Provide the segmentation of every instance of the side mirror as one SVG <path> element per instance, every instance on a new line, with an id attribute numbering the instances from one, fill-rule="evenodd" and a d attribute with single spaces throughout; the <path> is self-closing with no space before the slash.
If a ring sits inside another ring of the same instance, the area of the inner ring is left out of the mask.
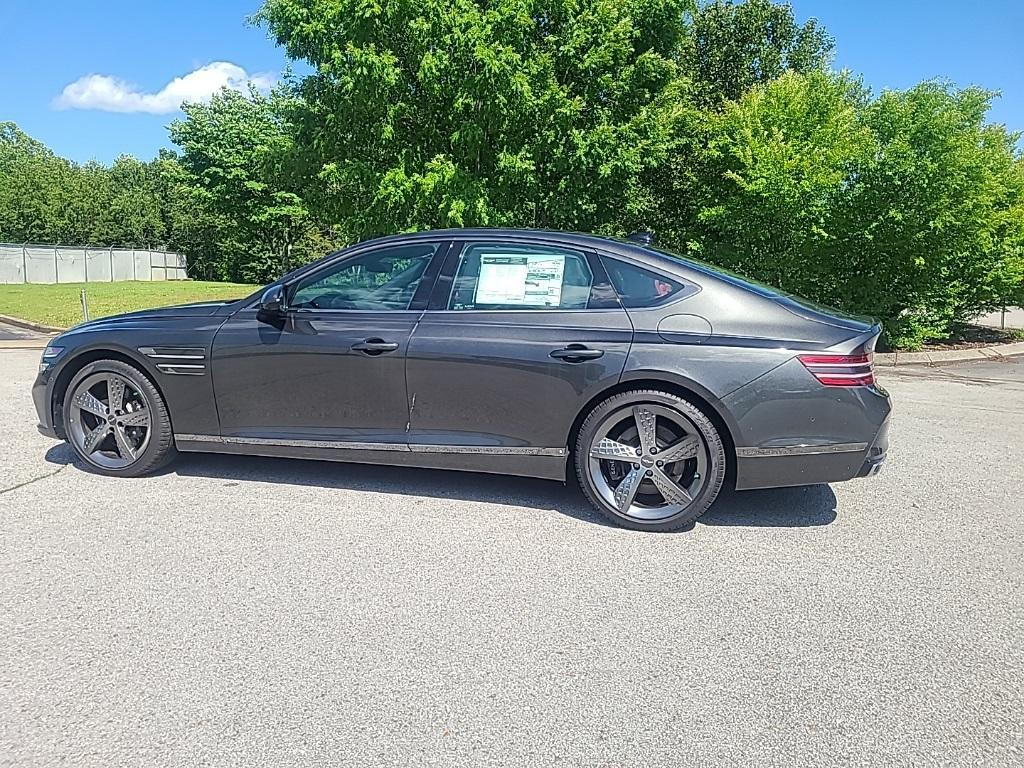
<path id="1" fill-rule="evenodd" d="M 286 308 L 286 294 L 283 286 L 279 285 L 275 285 L 267 289 L 263 294 L 259 303 L 259 314 L 271 317 L 279 317 L 284 314 Z"/>

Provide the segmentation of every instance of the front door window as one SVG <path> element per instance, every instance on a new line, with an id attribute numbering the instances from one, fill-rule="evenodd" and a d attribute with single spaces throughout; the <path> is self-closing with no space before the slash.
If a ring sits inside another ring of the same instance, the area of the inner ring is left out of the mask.
<path id="1" fill-rule="evenodd" d="M 335 310 L 369 310 L 374 311 L 405 310 L 409 308 L 424 273 L 437 248 L 437 243 L 426 243 L 381 249 L 346 260 L 332 267 L 309 276 L 298 283 L 290 299 L 290 307 L 294 309 Z"/>

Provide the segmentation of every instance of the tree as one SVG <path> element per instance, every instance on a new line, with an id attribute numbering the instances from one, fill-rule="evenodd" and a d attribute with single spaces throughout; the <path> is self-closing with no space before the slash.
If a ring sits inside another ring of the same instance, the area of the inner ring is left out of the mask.
<path id="1" fill-rule="evenodd" d="M 692 248 L 716 262 L 792 292 L 820 299 L 838 297 L 833 259 L 844 258 L 830 248 L 836 237 L 833 215 L 838 204 L 876 149 L 871 130 L 861 123 L 859 109 L 867 98 L 860 83 L 847 77 L 815 72 L 808 75 L 786 74 L 771 83 L 748 90 L 739 101 L 726 103 L 723 112 L 706 115 L 701 174 L 703 179 Z"/>
<path id="2" fill-rule="evenodd" d="M 199 231 L 213 242 L 199 243 L 199 262 L 205 272 L 220 279 L 258 282 L 272 279 L 285 270 L 289 247 L 304 235 L 309 214 L 300 196 L 285 186 L 280 165 L 292 147 L 291 129 L 284 118 L 283 95 L 263 96 L 254 90 L 246 95 L 225 88 L 207 104 L 185 104 L 185 119 L 172 122 L 169 133 L 173 142 L 181 147 L 180 163 L 183 174 L 166 165 L 171 159 L 165 156 L 165 180 L 190 209 L 202 212 L 202 224 L 197 228 L 178 226 L 176 232 L 181 239 Z"/>
<path id="3" fill-rule="evenodd" d="M 116 159 L 108 173 L 109 201 L 98 217 L 92 239 L 97 242 L 116 243 L 124 246 L 139 247 L 155 247 L 165 242 L 166 232 L 161 210 L 161 201 L 158 194 L 158 180 L 153 166 L 130 156 L 124 155 Z"/>
<path id="4" fill-rule="evenodd" d="M 315 71 L 295 84 L 300 175 L 318 180 L 308 199 L 319 215 L 340 227 L 347 240 L 386 232 L 444 226 L 514 225 L 607 231 L 633 202 L 641 174 L 665 159 L 672 117 L 682 87 L 675 59 L 690 3 L 685 0 L 507 0 L 501 3 L 479 3 L 472 0 L 399 0 L 378 5 L 350 0 L 267 0 L 258 16 L 291 57 L 308 62 Z"/>
<path id="5" fill-rule="evenodd" d="M 0 123 L 0 240 L 19 242 L 45 242 L 51 238 L 54 230 L 54 211 L 56 198 L 67 177 L 67 163 L 56 156 L 42 144 L 28 136 L 12 122 Z"/>
<path id="6" fill-rule="evenodd" d="M 753 86 L 770 82 L 787 72 L 804 73 L 825 69 L 832 58 L 835 40 L 813 19 L 798 25 L 790 3 L 775 3 L 768 0 L 717 0 L 702 6 L 692 14 L 689 32 L 683 43 L 682 58 L 687 72 L 693 81 L 696 100 L 703 106 L 717 106 L 728 100 L 737 100 Z"/>
<path id="7" fill-rule="evenodd" d="M 147 166 L 134 158 L 123 156 L 110 168 L 94 162 L 78 165 L 58 157 L 43 145 L 22 132 L 12 123 L 0 124 L 0 239 L 8 241 L 84 245 L 158 246 L 163 240 L 163 229 L 155 187 Z"/>

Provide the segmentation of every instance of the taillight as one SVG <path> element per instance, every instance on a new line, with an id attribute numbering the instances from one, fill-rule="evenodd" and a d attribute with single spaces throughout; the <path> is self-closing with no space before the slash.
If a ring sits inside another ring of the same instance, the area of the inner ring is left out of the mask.
<path id="1" fill-rule="evenodd" d="M 873 354 L 838 355 L 806 354 L 797 356 L 799 360 L 822 385 L 846 387 L 874 385 Z"/>

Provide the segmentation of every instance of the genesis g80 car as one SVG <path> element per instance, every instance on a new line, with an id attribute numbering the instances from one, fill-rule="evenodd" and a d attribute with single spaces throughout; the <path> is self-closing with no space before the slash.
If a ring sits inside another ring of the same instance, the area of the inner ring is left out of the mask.
<path id="1" fill-rule="evenodd" d="M 245 299 L 140 311 L 86 322 L 55 337 L 45 351 L 33 392 L 42 433 L 68 441 L 86 466 L 103 474 L 131 478 L 163 467 L 180 451 L 234 453 L 468 470 L 566 480 L 574 475 L 594 507 L 619 525 L 642 530 L 673 530 L 687 525 L 708 509 L 723 486 L 750 489 L 842 481 L 874 474 L 885 460 L 890 400 L 875 380 L 871 358 L 881 327 L 870 320 L 829 310 L 651 246 L 645 237 L 624 241 L 560 232 L 479 229 L 422 232 L 365 241 L 304 266 Z"/>

